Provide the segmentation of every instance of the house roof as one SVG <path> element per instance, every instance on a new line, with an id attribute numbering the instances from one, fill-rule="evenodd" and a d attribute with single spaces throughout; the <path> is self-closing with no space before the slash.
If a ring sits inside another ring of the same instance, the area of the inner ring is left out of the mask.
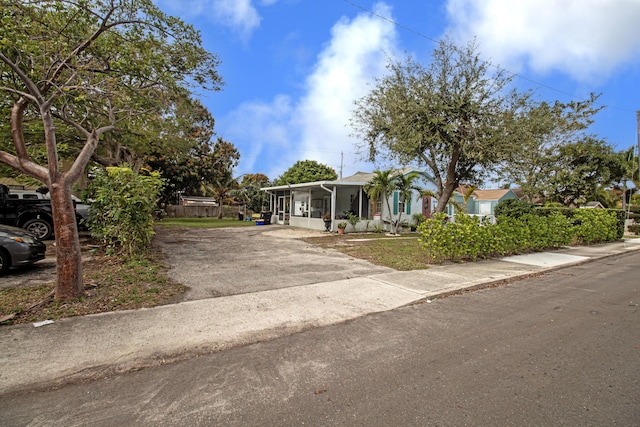
<path id="1" fill-rule="evenodd" d="M 300 189 L 323 186 L 342 186 L 346 187 L 351 186 L 365 186 L 375 176 L 375 172 L 362 172 L 358 171 L 353 175 L 341 179 L 333 180 L 319 181 L 295 184 L 291 184 L 269 187 L 264 187 L 260 190 L 277 190 L 296 189 Z M 412 172 L 418 172 L 425 173 L 413 167 L 405 167 L 396 171 L 405 175 Z"/>
<path id="2" fill-rule="evenodd" d="M 584 205 L 580 207 L 582 208 L 595 208 L 604 209 L 604 206 L 598 201 L 590 201 L 592 202 L 588 202 Z"/>
<path id="3" fill-rule="evenodd" d="M 474 193 L 476 194 L 475 199 L 478 200 L 482 200 L 486 201 L 493 200 L 499 200 L 501 199 L 512 190 L 506 189 L 500 189 L 498 190 L 476 190 Z"/>
<path id="4" fill-rule="evenodd" d="M 523 199 L 523 198 L 525 195 L 524 190 L 520 187 L 514 187 L 516 188 L 511 188 L 511 190 L 519 199 Z"/>
<path id="5" fill-rule="evenodd" d="M 471 194 L 474 200 L 479 201 L 497 201 L 502 199 L 507 193 L 511 192 L 515 194 L 511 189 L 493 189 L 489 190 L 475 189 Z M 460 185 L 455 191 L 461 195 L 465 195 L 469 190 L 471 186 L 465 185 Z"/>

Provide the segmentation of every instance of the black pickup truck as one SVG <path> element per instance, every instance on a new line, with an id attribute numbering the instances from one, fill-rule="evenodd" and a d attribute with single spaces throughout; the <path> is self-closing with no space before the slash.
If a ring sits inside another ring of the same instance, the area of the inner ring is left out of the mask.
<path id="1" fill-rule="evenodd" d="M 51 237 L 54 229 L 53 224 L 51 202 L 46 199 L 18 199 L 10 197 L 10 191 L 7 186 L 0 184 L 0 224 L 14 226 L 23 228 L 30 232 L 43 241 Z"/>

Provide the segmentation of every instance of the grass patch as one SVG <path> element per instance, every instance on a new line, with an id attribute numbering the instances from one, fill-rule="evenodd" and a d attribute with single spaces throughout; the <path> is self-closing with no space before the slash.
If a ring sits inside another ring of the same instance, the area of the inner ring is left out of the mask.
<path id="1" fill-rule="evenodd" d="M 16 317 L 6 322 L 13 324 L 34 322 L 49 319 L 57 319 L 111 311 L 135 309 L 162 305 L 180 301 L 188 287 L 169 281 L 159 253 L 152 253 L 137 260 L 125 260 L 99 253 L 95 253 L 90 260 L 83 263 L 85 290 L 84 294 L 75 300 L 62 302 L 53 300 L 54 282 L 41 286 L 13 289 L 0 289 L 0 317 L 15 313 Z"/>
<path id="2" fill-rule="evenodd" d="M 238 219 L 230 218 L 216 219 L 218 218 L 163 218 L 165 219 L 155 221 L 154 225 L 165 226 L 199 228 L 208 228 L 231 227 L 238 227 L 255 226 L 255 222 L 251 221 L 239 221 Z"/>
<path id="3" fill-rule="evenodd" d="M 312 244 L 334 249 L 353 257 L 366 260 L 374 264 L 389 267 L 401 271 L 419 270 L 428 268 L 428 258 L 425 251 L 421 248 L 417 234 L 407 235 L 400 237 L 388 236 L 381 234 L 350 233 L 342 236 L 336 235 L 309 238 L 303 239 Z"/>

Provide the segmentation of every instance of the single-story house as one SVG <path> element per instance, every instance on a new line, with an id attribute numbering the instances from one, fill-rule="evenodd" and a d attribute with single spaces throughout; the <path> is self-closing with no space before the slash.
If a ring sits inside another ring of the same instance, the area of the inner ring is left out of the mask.
<path id="1" fill-rule="evenodd" d="M 400 202 L 398 192 L 394 191 L 389 197 L 391 212 L 387 212 L 387 205 L 380 200 L 376 201 L 370 200 L 363 188 L 375 177 L 374 173 L 359 172 L 351 176 L 333 181 L 321 181 L 260 188 L 270 195 L 271 223 L 325 231 L 324 215 L 331 219 L 330 231 L 336 231 L 338 222 L 346 221 L 347 213 L 352 213 L 363 219 L 357 225 L 357 230 L 373 229 L 377 224 L 389 229 L 389 221 L 397 219 L 398 212 L 402 211 L 401 221 L 411 222 L 414 214 L 419 213 L 429 217 L 433 209 L 434 200 L 429 197 L 422 197 L 414 191 L 412 200 L 404 205 Z M 422 188 L 431 190 L 435 188 L 430 177 L 425 173 L 412 168 L 406 168 L 399 171 L 405 175 L 414 172 L 419 172 L 422 178 L 418 184 Z"/>
<path id="2" fill-rule="evenodd" d="M 475 189 L 469 194 L 471 187 L 465 185 L 461 185 L 454 191 L 453 200 L 459 205 L 466 207 L 468 215 L 480 217 L 481 220 L 486 217 L 492 221 L 495 219 L 494 212 L 495 207 L 500 201 L 510 199 L 520 199 L 513 189 L 495 189 L 489 190 Z M 452 219 L 455 215 L 456 211 L 454 204 L 447 205 L 447 213 Z"/>
<path id="3" fill-rule="evenodd" d="M 590 201 L 592 202 L 588 202 L 580 207 L 580 208 L 599 209 L 603 209 L 605 208 L 603 204 L 598 201 Z"/>

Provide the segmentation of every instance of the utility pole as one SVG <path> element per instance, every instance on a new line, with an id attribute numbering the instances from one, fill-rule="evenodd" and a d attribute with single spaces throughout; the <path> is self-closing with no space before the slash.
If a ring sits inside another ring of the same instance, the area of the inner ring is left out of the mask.
<path id="1" fill-rule="evenodd" d="M 340 172 L 339 179 L 341 179 L 343 178 L 343 174 L 344 158 L 343 151 L 341 151 L 341 157 L 340 168 Z M 639 121 L 640 119 L 640 110 L 638 113 Z M 640 132 L 639 134 L 639 139 L 640 137 Z M 639 140 L 640 142 L 640 139 Z"/>

